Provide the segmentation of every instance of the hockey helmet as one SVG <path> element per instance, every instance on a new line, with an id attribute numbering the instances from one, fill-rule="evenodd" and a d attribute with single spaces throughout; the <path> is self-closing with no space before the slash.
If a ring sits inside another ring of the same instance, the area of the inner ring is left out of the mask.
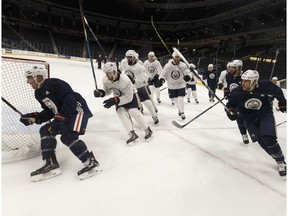
<path id="1" fill-rule="evenodd" d="M 109 62 L 105 63 L 103 67 L 103 71 L 106 73 L 110 72 L 117 71 L 117 67 L 116 63 L 112 62 Z"/>
<path id="2" fill-rule="evenodd" d="M 43 79 L 49 78 L 48 77 L 48 73 L 47 69 L 43 66 L 39 66 L 35 65 L 34 66 L 30 68 L 25 70 L 24 75 L 25 73 L 25 77 L 31 76 L 36 80 L 39 75 L 43 77 Z"/>
<path id="3" fill-rule="evenodd" d="M 154 57 L 155 55 L 156 54 L 152 51 L 151 50 L 148 54 L 148 57 L 151 57 L 149 56 Z"/>

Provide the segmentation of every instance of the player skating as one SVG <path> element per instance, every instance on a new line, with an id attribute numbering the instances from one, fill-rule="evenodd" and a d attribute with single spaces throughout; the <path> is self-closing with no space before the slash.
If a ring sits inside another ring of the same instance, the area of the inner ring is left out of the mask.
<path id="1" fill-rule="evenodd" d="M 116 107 L 116 112 L 123 126 L 129 135 L 131 137 L 125 142 L 129 145 L 133 144 L 138 138 L 138 136 L 134 130 L 132 120 L 130 116 L 138 123 L 141 128 L 145 130 L 145 140 L 149 140 L 152 134 L 152 131 L 145 120 L 143 115 L 138 109 L 138 103 L 136 95 L 137 91 L 127 75 L 118 70 L 116 64 L 111 62 L 107 62 L 103 67 L 103 71 L 107 74 L 103 79 L 103 89 L 95 90 L 93 95 L 96 97 L 103 97 L 112 93 L 113 93 L 113 97 L 108 99 L 103 102 L 105 108 L 109 108 L 115 105 Z"/>
<path id="2" fill-rule="evenodd" d="M 84 179 L 93 175 L 99 171 L 99 165 L 92 152 L 89 152 L 85 143 L 79 139 L 79 135 L 85 134 L 88 119 L 92 117 L 92 114 L 88 107 L 84 98 L 80 94 L 73 91 L 69 84 L 62 80 L 54 78 L 48 78 L 48 73 L 45 67 L 35 66 L 26 70 L 25 74 L 27 81 L 35 91 L 35 97 L 43 109 L 41 112 L 34 112 L 23 115 L 20 120 L 25 125 L 40 124 L 46 122 L 48 122 L 40 128 L 41 144 L 42 158 L 45 162 L 45 165 L 31 173 L 31 181 L 38 181 L 56 176 L 61 174 L 60 167 L 56 157 L 55 151 L 57 143 L 55 136 L 59 134 L 61 135 L 60 139 L 84 165 L 84 168 L 79 171 L 78 175 L 80 179 Z M 50 122 L 46 121 L 53 120 Z"/>
<path id="3" fill-rule="evenodd" d="M 241 81 L 241 76 L 243 72 L 242 70 L 243 66 L 243 62 L 240 60 L 236 59 L 229 63 L 228 72 L 225 77 L 224 79 L 224 83 L 226 83 L 226 86 L 224 88 L 224 96 L 227 100 L 228 99 L 231 91 L 232 91 L 241 84 L 242 80 Z M 239 114 L 237 120 L 237 124 L 241 135 L 243 140 L 243 143 L 247 144 L 249 143 L 249 139 L 248 137 L 246 128 L 242 117 L 241 114 Z"/>
<path id="4" fill-rule="evenodd" d="M 174 58 L 169 60 L 167 64 L 164 67 L 163 72 L 164 73 L 160 74 L 160 79 L 161 83 L 165 82 L 166 79 L 168 81 L 167 82 L 169 97 L 172 101 L 177 107 L 179 116 L 184 120 L 186 117 L 184 113 L 184 98 L 185 94 L 186 82 L 190 81 L 192 77 L 192 74 L 189 69 L 184 63 L 180 61 L 180 56 L 175 52 L 173 52 L 172 57 Z"/>
<path id="5" fill-rule="evenodd" d="M 197 79 L 195 75 L 193 73 L 192 76 L 191 80 L 187 82 L 186 86 L 187 92 L 187 102 L 190 103 L 190 99 L 191 95 L 191 93 L 194 99 L 197 104 L 199 103 L 197 96 L 196 85 L 196 81 Z M 190 64 L 189 67 L 195 71 L 195 73 L 199 74 L 198 73 L 198 70 L 197 72 L 196 67 L 194 64 Z"/>
<path id="6" fill-rule="evenodd" d="M 147 59 L 144 63 L 144 67 L 148 74 L 148 82 L 151 93 L 151 97 L 153 100 L 154 93 L 156 94 L 157 102 L 160 103 L 161 103 L 160 96 L 160 87 L 161 85 L 159 79 L 159 75 L 162 71 L 162 67 L 160 63 L 157 59 L 154 52 L 152 52 L 152 51 L 148 53 L 148 61 Z"/>
<path id="7" fill-rule="evenodd" d="M 209 88 L 215 93 L 213 95 L 209 90 L 208 92 L 209 100 L 210 102 L 214 102 L 214 97 L 216 90 L 217 85 L 217 81 L 216 72 L 214 68 L 213 70 L 213 64 L 209 64 L 208 66 L 208 70 L 204 72 L 203 76 L 203 80 L 206 80 L 207 78 L 207 83 Z"/>
<path id="8" fill-rule="evenodd" d="M 278 102 L 279 108 L 281 112 L 286 112 L 286 100 L 282 91 L 278 86 L 267 80 L 259 81 L 259 73 L 254 70 L 247 70 L 242 75 L 242 84 L 234 89 L 230 94 L 227 105 L 230 112 L 226 112 L 230 120 L 237 120 L 237 112 L 239 112 L 243 119 L 250 136 L 253 142 L 257 141 L 260 145 L 277 163 L 280 176 L 286 177 L 286 165 L 284 156 L 280 146 L 277 140 L 276 128 L 272 105 L 269 95 L 274 95 Z"/>
<path id="9" fill-rule="evenodd" d="M 137 93 L 141 101 L 151 114 L 154 124 L 157 125 L 159 124 L 159 120 L 157 116 L 157 110 L 155 106 L 150 97 L 150 91 L 148 85 L 148 75 L 145 70 L 144 66 L 137 62 L 137 53 L 133 50 L 128 50 L 125 55 L 127 60 L 127 64 L 123 64 L 121 67 L 123 72 L 129 77 L 131 81 L 137 89 Z"/>

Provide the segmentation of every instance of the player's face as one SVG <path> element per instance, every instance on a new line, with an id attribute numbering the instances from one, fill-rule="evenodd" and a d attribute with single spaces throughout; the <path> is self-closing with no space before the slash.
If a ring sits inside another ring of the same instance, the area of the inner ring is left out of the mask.
<path id="1" fill-rule="evenodd" d="M 180 56 L 175 56 L 174 58 L 174 62 L 175 64 L 179 64 L 180 60 Z"/>
<path id="2" fill-rule="evenodd" d="M 235 67 L 229 67 L 229 73 L 232 73 L 230 74 L 235 75 L 237 71 L 237 68 Z"/>
<path id="3" fill-rule="evenodd" d="M 126 56 L 127 61 L 130 66 L 133 62 L 133 57 L 131 56 Z"/>
<path id="4" fill-rule="evenodd" d="M 242 80 L 242 87 L 243 91 L 250 91 L 254 89 L 250 87 L 252 86 L 251 83 L 253 81 L 249 80 Z"/>
<path id="5" fill-rule="evenodd" d="M 148 58 L 150 62 L 154 61 L 154 56 L 148 56 Z"/>
<path id="6" fill-rule="evenodd" d="M 113 81 L 114 77 L 114 73 L 115 75 L 114 71 L 112 72 L 107 72 L 106 74 L 106 78 L 107 76 L 108 80 Z"/>
<path id="7" fill-rule="evenodd" d="M 27 83 L 30 84 L 33 89 L 37 89 L 38 87 L 38 83 L 36 82 L 32 76 L 27 76 Z"/>

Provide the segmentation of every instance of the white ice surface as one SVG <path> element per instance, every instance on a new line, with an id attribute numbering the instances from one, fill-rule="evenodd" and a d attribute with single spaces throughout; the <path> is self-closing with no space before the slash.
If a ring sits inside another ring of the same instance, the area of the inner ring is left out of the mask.
<path id="1" fill-rule="evenodd" d="M 39 57 L 25 57 L 36 59 L 44 59 L 50 63 L 51 76 L 63 79 L 69 83 L 74 90 L 82 94 L 87 101 L 94 115 L 88 125 L 87 132 L 82 138 L 101 164 L 103 172 L 89 179 L 81 181 L 77 178 L 77 171 L 83 167 L 80 161 L 71 153 L 69 149 L 58 140 L 57 153 L 62 172 L 60 176 L 41 182 L 34 183 L 30 181 L 30 173 L 42 165 L 40 156 L 28 160 L 2 165 L 2 216 L 58 216 L 63 215 L 76 216 L 87 215 L 110 216 L 240 216 L 286 216 L 286 182 L 279 177 L 276 163 L 255 143 L 243 144 L 236 122 L 231 122 L 225 115 L 223 106 L 219 104 L 184 128 L 180 130 L 171 124 L 171 120 L 177 120 L 181 125 L 194 117 L 211 105 L 208 99 L 207 88 L 197 85 L 199 104 L 195 104 L 193 99 L 189 105 L 185 100 L 185 107 L 186 121 L 180 120 L 176 107 L 172 106 L 167 94 L 167 89 L 161 92 L 162 104 L 156 104 L 159 111 L 160 126 L 156 127 L 146 109 L 144 111 L 145 117 L 154 133 L 150 142 L 144 142 L 144 132 L 136 127 L 136 131 L 139 135 L 141 140 L 138 144 L 132 147 L 128 147 L 125 142 L 128 138 L 113 108 L 105 109 L 102 105 L 103 100 L 108 98 L 94 98 L 93 92 L 95 88 L 90 63 L 76 62 L 70 60 Z M 282 124 L 278 128 L 278 140 L 286 156 L 286 124 Z M 276 123 L 282 122 L 287 119 L 285 114 L 275 111 Z M 103 72 L 95 69 L 98 86 L 101 89 Z M 222 98 L 223 92 L 217 90 L 217 95 Z"/>

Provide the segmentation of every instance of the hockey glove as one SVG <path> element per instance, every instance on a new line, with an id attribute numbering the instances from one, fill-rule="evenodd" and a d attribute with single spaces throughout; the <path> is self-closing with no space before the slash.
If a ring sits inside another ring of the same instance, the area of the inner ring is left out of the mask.
<path id="1" fill-rule="evenodd" d="M 284 113 L 285 112 L 287 112 L 286 103 L 286 101 L 282 101 L 284 102 L 278 102 L 278 106 L 280 111 Z"/>
<path id="2" fill-rule="evenodd" d="M 119 97 L 115 96 L 113 97 L 108 99 L 103 102 L 105 108 L 109 108 L 114 105 L 118 105 L 120 101 Z"/>
<path id="3" fill-rule="evenodd" d="M 65 124 L 65 120 L 66 120 L 64 116 L 58 113 L 54 117 L 54 119 L 51 124 L 49 129 L 48 130 L 51 134 L 56 135 L 62 132 L 63 129 Z"/>
<path id="4" fill-rule="evenodd" d="M 96 89 L 98 90 L 94 90 L 94 96 L 97 97 L 104 97 L 105 95 L 105 91 L 101 89 Z"/>
<path id="5" fill-rule="evenodd" d="M 165 79 L 161 78 L 159 79 L 161 80 L 159 80 L 161 84 L 162 87 L 163 83 L 165 83 Z"/>
<path id="6" fill-rule="evenodd" d="M 185 81 L 188 82 L 192 79 L 191 78 L 189 75 L 185 75 L 184 78 Z"/>
<path id="7" fill-rule="evenodd" d="M 227 99 L 228 99 L 230 92 L 228 88 L 224 88 L 224 98 Z"/>
<path id="8" fill-rule="evenodd" d="M 237 120 L 238 115 L 237 117 L 237 112 L 234 108 L 230 108 L 227 110 L 225 110 L 228 117 L 231 121 L 233 121 Z"/>
<path id="9" fill-rule="evenodd" d="M 223 88 L 223 84 L 222 83 L 218 83 L 218 89 L 222 90 L 221 89 Z"/>
<path id="10" fill-rule="evenodd" d="M 40 120 L 40 116 L 38 112 L 34 112 L 32 113 L 28 113 L 21 116 L 20 121 L 26 126 L 31 125 L 35 123 L 37 124 L 41 124 L 42 122 Z"/>

